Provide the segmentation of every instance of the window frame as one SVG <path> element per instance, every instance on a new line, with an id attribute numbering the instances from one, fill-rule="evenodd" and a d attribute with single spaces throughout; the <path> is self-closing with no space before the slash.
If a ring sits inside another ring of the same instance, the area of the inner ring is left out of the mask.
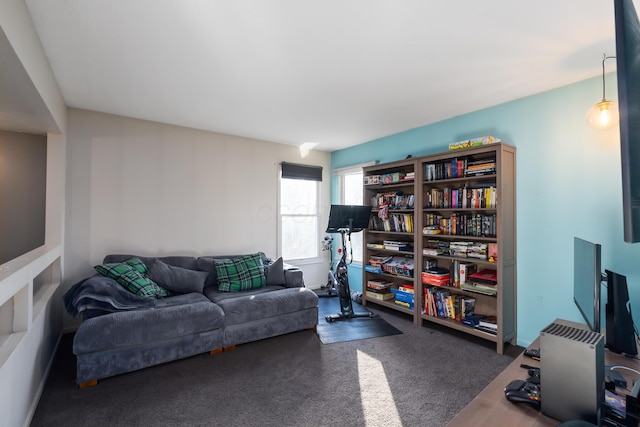
<path id="1" fill-rule="evenodd" d="M 376 162 L 370 162 L 334 169 L 333 174 L 337 180 L 338 204 L 345 204 L 345 186 L 346 176 L 349 175 L 359 173 L 363 173 L 363 167 L 370 166 L 376 164 Z M 351 261 L 353 265 L 362 267 L 364 259 L 354 260 Z M 362 185 L 361 185 L 360 189 L 362 197 L 364 197 L 364 191 Z M 339 241 L 334 240 L 337 248 L 341 243 Z M 363 246 L 361 252 L 364 257 L 364 250 Z M 367 204 L 363 199 L 362 204 Z M 359 233 L 363 237 L 364 232 Z M 359 242 L 362 244 L 363 239 Z"/>
<path id="2" fill-rule="evenodd" d="M 320 205 L 322 185 L 322 180 L 301 178 L 295 177 L 283 177 L 283 163 L 280 164 L 278 182 L 278 252 L 285 262 L 297 265 L 311 264 L 321 261 L 320 245 L 322 210 Z M 315 256 L 304 258 L 284 258 L 283 253 L 283 217 L 316 217 L 316 252 Z M 296 214 L 284 214 L 282 208 L 282 179 L 301 180 L 305 180 L 314 182 L 316 191 L 315 198 L 315 209 L 314 213 Z M 309 168 L 322 170 L 323 167 L 308 165 Z M 307 165 L 298 165 L 304 167 Z"/>

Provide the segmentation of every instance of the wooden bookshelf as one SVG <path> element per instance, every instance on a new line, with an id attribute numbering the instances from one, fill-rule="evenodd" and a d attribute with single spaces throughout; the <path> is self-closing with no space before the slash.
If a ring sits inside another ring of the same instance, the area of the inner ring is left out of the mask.
<path id="1" fill-rule="evenodd" d="M 390 282 L 393 287 L 411 284 L 414 290 L 414 304 L 411 310 L 396 304 L 394 300 L 382 300 L 363 296 L 364 304 L 379 304 L 413 316 L 414 323 L 422 325 L 436 323 L 496 343 L 496 352 L 502 353 L 506 342 L 516 343 L 516 248 L 515 147 L 502 143 L 451 151 L 372 166 L 365 168 L 364 202 L 373 205 L 370 230 L 365 230 L 363 242 L 364 264 L 372 257 L 399 256 L 413 259 L 413 276 L 407 277 L 394 274 L 369 272 L 363 269 L 363 292 L 369 280 Z M 456 300 L 475 298 L 475 313 L 494 317 L 496 321 L 495 335 L 464 324 L 454 318 L 430 315 L 425 304 L 425 291 L 428 287 L 445 291 Z M 455 280 L 455 268 L 459 262 L 469 263 L 477 272 L 486 269 L 495 271 L 497 280 L 493 289 L 494 295 L 488 295 L 461 288 Z M 435 287 L 423 283 L 421 274 L 428 262 L 440 268 L 449 270 L 451 278 L 448 286 Z M 413 216 L 411 231 L 397 229 L 392 226 L 381 230 L 380 209 L 387 215 Z M 379 200 L 393 200 L 393 193 L 412 196 L 413 204 L 397 210 L 395 206 L 379 207 Z M 379 247 L 386 240 L 405 243 L 411 247 L 399 251 Z M 400 178 L 412 171 L 414 179 L 384 184 L 379 177 L 387 177 L 387 182 Z M 489 245 L 497 248 L 497 258 L 471 258 L 484 256 Z M 467 250 L 452 250 L 452 246 L 466 248 L 462 242 L 468 243 Z M 423 228 L 429 226 L 434 234 L 423 234 Z M 437 248 L 438 254 L 422 254 L 425 248 L 432 253 Z M 380 195 L 390 195 L 386 199 Z"/>

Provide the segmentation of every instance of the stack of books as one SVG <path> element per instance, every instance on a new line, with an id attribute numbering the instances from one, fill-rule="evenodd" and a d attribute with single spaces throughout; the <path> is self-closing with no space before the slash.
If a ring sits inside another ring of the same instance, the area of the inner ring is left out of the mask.
<path id="1" fill-rule="evenodd" d="M 442 268 L 434 267 L 422 272 L 422 283 L 429 285 L 440 286 L 450 286 L 451 282 L 451 276 L 449 270 Z"/>
<path id="2" fill-rule="evenodd" d="M 413 251 L 413 247 L 409 243 L 401 241 L 384 240 L 383 243 L 384 249 L 388 250 L 399 251 Z"/>
<path id="3" fill-rule="evenodd" d="M 409 284 L 404 284 L 396 288 L 391 288 L 391 292 L 395 293 L 395 304 L 411 310 L 414 308 L 414 304 L 415 300 L 414 295 L 414 286 Z"/>
<path id="4" fill-rule="evenodd" d="M 497 334 L 497 318 L 494 316 L 484 316 L 483 318 L 479 319 L 478 323 L 474 327 L 479 330 L 488 333 L 495 335 Z"/>
<path id="5" fill-rule="evenodd" d="M 424 246 L 423 251 L 423 255 L 432 256 L 445 255 L 449 255 L 449 244 L 447 241 L 431 239 L 426 242 L 425 248 Z"/>
<path id="6" fill-rule="evenodd" d="M 409 277 L 413 277 L 414 265 L 414 259 L 407 257 L 399 257 L 393 257 L 390 261 L 384 262 L 381 266 L 383 272 L 390 274 Z"/>
<path id="7" fill-rule="evenodd" d="M 460 287 L 465 290 L 493 296 L 497 295 L 497 271 L 489 269 L 485 269 L 469 275 L 467 282 L 460 284 Z"/>
<path id="8" fill-rule="evenodd" d="M 379 274 L 383 272 L 382 267 L 383 264 L 392 259 L 391 257 L 377 256 L 373 255 L 369 257 L 368 265 L 365 265 L 365 271 Z"/>
<path id="9" fill-rule="evenodd" d="M 407 172 L 402 180 L 405 181 L 413 181 L 415 178 L 415 172 Z"/>
<path id="10" fill-rule="evenodd" d="M 496 159 L 488 159 L 486 160 L 477 160 L 479 161 L 468 162 L 465 171 L 465 176 L 476 176 L 492 174 L 496 173 Z"/>
<path id="11" fill-rule="evenodd" d="M 379 300 L 387 300 L 394 299 L 394 293 L 391 292 L 392 283 L 383 281 L 370 280 L 367 282 L 367 286 L 366 295 L 367 297 Z"/>

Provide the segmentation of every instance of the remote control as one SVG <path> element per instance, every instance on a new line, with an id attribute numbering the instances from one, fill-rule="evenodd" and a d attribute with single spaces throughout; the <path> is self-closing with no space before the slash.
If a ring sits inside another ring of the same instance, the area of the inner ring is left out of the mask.
<path id="1" fill-rule="evenodd" d="M 540 349 L 537 349 L 529 348 L 524 351 L 524 355 L 531 358 L 535 360 L 540 360 Z"/>

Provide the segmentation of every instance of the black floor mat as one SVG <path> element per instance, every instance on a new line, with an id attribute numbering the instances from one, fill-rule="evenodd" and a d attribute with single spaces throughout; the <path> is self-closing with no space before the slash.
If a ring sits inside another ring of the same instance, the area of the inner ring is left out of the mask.
<path id="1" fill-rule="evenodd" d="M 328 322 L 326 321 L 325 316 L 340 313 L 340 303 L 337 297 L 319 298 L 319 316 L 317 332 L 322 343 L 327 344 L 393 335 L 402 334 L 402 332 L 377 315 L 373 317 L 353 318 Z M 357 303 L 353 303 L 353 309 L 355 313 L 365 313 L 369 312 L 366 308 Z"/>

